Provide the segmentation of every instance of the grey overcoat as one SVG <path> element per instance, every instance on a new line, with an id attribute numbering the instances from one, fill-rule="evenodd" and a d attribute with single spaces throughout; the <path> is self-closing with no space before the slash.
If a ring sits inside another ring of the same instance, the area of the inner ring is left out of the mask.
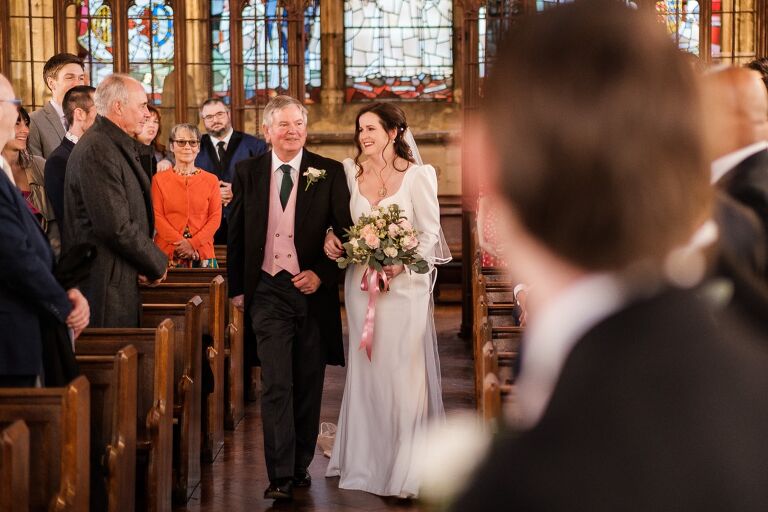
<path id="1" fill-rule="evenodd" d="M 93 243 L 97 248 L 97 255 L 89 279 L 82 287 L 90 303 L 91 327 L 135 327 L 139 325 L 140 301 L 138 282 L 139 273 L 152 280 L 162 277 L 167 265 L 167 257 L 152 241 L 154 219 L 150 191 L 150 182 L 139 161 L 139 144 L 106 117 L 97 116 L 95 123 L 76 144 L 68 161 L 65 179 L 64 250 L 77 243 Z"/>

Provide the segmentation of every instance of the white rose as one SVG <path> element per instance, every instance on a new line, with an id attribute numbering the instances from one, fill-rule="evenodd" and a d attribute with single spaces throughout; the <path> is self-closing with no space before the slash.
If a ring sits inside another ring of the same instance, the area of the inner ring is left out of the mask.
<path id="1" fill-rule="evenodd" d="M 377 218 L 380 216 L 380 211 L 377 209 L 372 209 L 368 217 Z"/>
<path id="2" fill-rule="evenodd" d="M 390 247 L 385 248 L 383 251 L 385 255 L 391 258 L 397 257 L 398 251 L 395 247 L 390 246 Z"/>
<path id="3" fill-rule="evenodd" d="M 349 241 L 351 245 L 354 249 L 358 249 L 359 247 L 358 239 L 357 238 L 353 238 L 349 240 Z"/>

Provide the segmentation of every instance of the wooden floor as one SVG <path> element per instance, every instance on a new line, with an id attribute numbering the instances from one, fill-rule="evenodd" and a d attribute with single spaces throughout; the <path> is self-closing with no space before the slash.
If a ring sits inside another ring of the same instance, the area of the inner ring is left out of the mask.
<path id="1" fill-rule="evenodd" d="M 202 482 L 187 505 L 175 511 L 205 512 L 222 511 L 232 512 L 283 511 L 396 511 L 400 510 L 419 511 L 419 503 L 389 498 L 385 499 L 360 491 L 338 490 L 338 478 L 324 478 L 328 460 L 318 451 L 310 469 L 313 481 L 310 489 L 295 489 L 293 502 L 283 503 L 263 499 L 263 492 L 268 484 L 263 455 L 263 445 L 258 402 L 248 404 L 245 418 L 234 432 L 226 432 L 224 448 L 213 464 L 203 466 Z M 443 393 L 447 412 L 475 407 L 474 398 L 473 367 L 470 347 L 458 335 L 461 313 L 459 305 L 437 306 L 435 314 L 441 360 Z M 344 368 L 328 367 L 326 374 L 321 420 L 336 423 L 341 403 L 345 374 Z"/>

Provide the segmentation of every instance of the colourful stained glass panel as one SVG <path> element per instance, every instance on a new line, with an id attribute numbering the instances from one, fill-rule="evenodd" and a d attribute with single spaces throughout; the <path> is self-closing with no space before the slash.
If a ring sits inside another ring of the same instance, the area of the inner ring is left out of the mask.
<path id="1" fill-rule="evenodd" d="M 288 89 L 288 24 L 284 8 L 278 5 L 277 0 L 249 0 L 242 12 L 243 58 L 243 74 L 246 103 L 264 104 L 274 95 L 287 93 Z"/>
<path id="2" fill-rule="evenodd" d="M 674 38 L 679 48 L 698 56 L 700 52 L 699 33 L 700 35 L 700 19 L 699 2 L 695 0 L 658 0 L 655 5 L 657 13 L 659 14 L 660 20 L 666 27 L 669 32 Z"/>
<path id="3" fill-rule="evenodd" d="M 84 61 L 90 84 L 96 86 L 107 76 L 113 72 L 114 64 L 112 37 L 112 16 L 111 7 L 102 0 L 79 0 L 76 5 L 78 54 Z"/>
<path id="4" fill-rule="evenodd" d="M 368 100 L 387 98 L 407 100 L 452 100 L 453 91 L 452 18 L 452 0 L 345 0 L 345 22 L 346 95 L 347 101 Z"/>
<path id="5" fill-rule="evenodd" d="M 213 96 L 221 98 L 227 103 L 231 101 L 231 61 L 230 28 L 231 21 L 229 7 L 229 0 L 211 0 L 211 31 L 212 53 L 212 88 Z"/>
<path id="6" fill-rule="evenodd" d="M 131 75 L 142 83 L 152 103 L 161 104 L 165 79 L 173 70 L 174 44 L 173 9 L 163 1 L 149 0 L 136 0 L 128 9 L 128 24 L 129 56 L 130 71 Z"/>
<path id="7" fill-rule="evenodd" d="M 309 4 L 305 11 L 304 24 L 305 58 L 305 82 L 306 100 L 311 103 L 319 101 L 321 82 L 321 35 L 320 0 L 310 0 Z"/>

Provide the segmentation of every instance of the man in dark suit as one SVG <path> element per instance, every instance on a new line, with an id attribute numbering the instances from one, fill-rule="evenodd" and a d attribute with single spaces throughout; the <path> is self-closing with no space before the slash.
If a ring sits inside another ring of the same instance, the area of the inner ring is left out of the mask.
<path id="1" fill-rule="evenodd" d="M 220 98 L 210 98 L 201 104 L 200 115 L 207 131 L 201 138 L 200 150 L 195 162 L 196 166 L 216 175 L 219 179 L 223 210 L 222 222 L 214 237 L 214 244 L 227 244 L 228 218 L 231 210 L 230 205 L 232 198 L 232 182 L 236 164 L 245 159 L 261 155 L 269 149 L 265 142 L 253 136 L 233 129 L 229 109 Z"/>
<path id="2" fill-rule="evenodd" d="M 13 175 L 7 162 L 0 156 L 0 263 L 0 365 L 0 387 L 32 387 L 43 374 L 43 353 L 41 324 L 47 317 L 68 325 L 76 337 L 87 326 L 89 314 L 87 301 L 77 289 L 63 290 L 53 275 L 54 255 L 45 235 L 13 181 Z M 0 74 L 0 147 L 15 136 L 14 127 L 18 116 L 12 86 L 4 76 Z"/>
<path id="3" fill-rule="evenodd" d="M 338 285 L 338 267 L 323 254 L 323 243 L 328 226 L 340 233 L 352 224 L 349 209 L 350 196 L 342 164 L 305 150 L 307 110 L 299 101 L 286 96 L 272 98 L 264 111 L 264 131 L 273 151 L 241 162 L 236 167 L 229 230 L 228 259 L 229 294 L 237 305 L 244 305 L 250 319 L 246 345 L 254 345 L 262 371 L 261 405 L 266 463 L 270 484 L 265 493 L 266 499 L 291 499 L 293 486 L 310 486 L 307 470 L 314 454 L 318 430 L 325 364 L 344 364 Z M 325 171 L 322 179 L 309 181 L 305 173 L 311 167 Z"/>
<path id="4" fill-rule="evenodd" d="M 85 132 L 94 123 L 96 116 L 96 111 L 93 100 L 95 89 L 90 86 L 83 85 L 73 87 L 64 95 L 63 106 L 69 128 L 60 144 L 48 157 L 45 164 L 44 180 L 46 193 L 50 202 L 59 225 L 63 225 L 64 213 L 64 181 L 67 162 L 73 148 Z"/>
<path id="5" fill-rule="evenodd" d="M 43 78 L 52 95 L 51 99 L 42 108 L 37 110 L 30 115 L 30 120 L 28 144 L 31 153 L 46 158 L 59 146 L 68 128 L 63 107 L 64 96 L 68 90 L 75 86 L 84 84 L 85 76 L 83 61 L 75 55 L 68 53 L 60 53 L 50 58 L 43 67 Z"/>
<path id="6" fill-rule="evenodd" d="M 485 88 L 486 101 L 479 126 L 464 135 L 472 163 L 485 171 L 501 219 L 499 238 L 510 242 L 502 248 L 511 278 L 533 285 L 520 374 L 515 384 L 514 425 L 498 438 L 451 510 L 641 511 L 768 510 L 768 443 L 764 442 L 768 415 L 768 352 L 733 320 L 718 313 L 692 289 L 677 289 L 675 283 L 693 286 L 704 277 L 703 257 L 688 244 L 713 207 L 694 77 L 688 63 L 651 13 L 608 0 L 570 3 L 521 20 L 501 49 Z"/>
<path id="7" fill-rule="evenodd" d="M 166 275 L 167 257 L 152 241 L 154 218 L 148 177 L 140 162 L 139 152 L 141 144 L 134 139 L 148 114 L 146 95 L 141 84 L 130 76 L 114 74 L 103 80 L 96 90 L 95 103 L 98 114 L 92 128 L 87 131 L 73 149 L 67 165 L 65 180 L 64 250 L 79 243 L 90 243 L 96 246 L 97 254 L 89 277 L 83 288 L 91 304 L 92 325 L 96 327 L 135 327 L 139 325 L 140 305 L 139 282 L 160 282 Z"/>

